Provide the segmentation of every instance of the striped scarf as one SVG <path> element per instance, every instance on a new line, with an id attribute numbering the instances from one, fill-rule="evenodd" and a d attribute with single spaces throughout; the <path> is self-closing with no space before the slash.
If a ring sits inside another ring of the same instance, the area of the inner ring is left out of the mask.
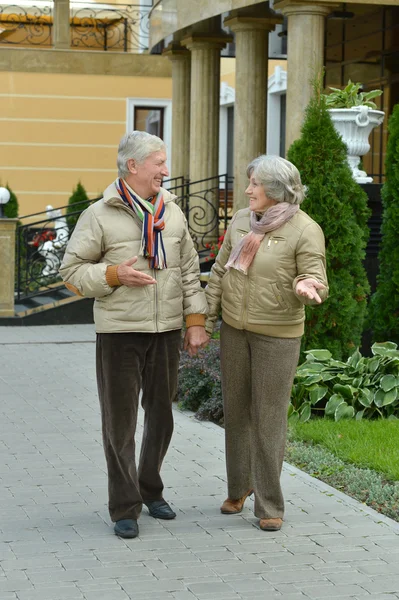
<path id="1" fill-rule="evenodd" d="M 140 255 L 149 258 L 149 267 L 155 269 L 162 269 L 167 268 L 165 250 L 161 233 L 165 226 L 165 221 L 164 216 L 165 208 L 162 193 L 145 200 L 136 195 L 122 178 L 116 180 L 115 184 L 121 198 L 126 205 L 131 208 L 143 224 L 141 242 Z"/>

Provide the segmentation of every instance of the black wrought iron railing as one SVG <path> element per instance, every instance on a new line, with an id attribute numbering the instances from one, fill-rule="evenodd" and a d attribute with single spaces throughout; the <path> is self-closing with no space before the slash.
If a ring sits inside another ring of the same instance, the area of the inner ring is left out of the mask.
<path id="1" fill-rule="evenodd" d="M 45 212 L 31 214 L 19 218 L 20 223 L 16 233 L 16 264 L 15 297 L 17 302 L 42 294 L 47 294 L 55 285 L 62 283 L 58 273 L 67 244 L 81 213 L 88 205 L 100 199 L 96 198 L 89 201 L 74 204 L 72 213 L 71 207 L 65 206 L 55 209 L 49 206 Z M 189 229 L 196 247 L 204 261 L 212 253 L 210 249 L 227 227 L 232 211 L 231 177 L 224 175 L 194 182 L 178 177 L 164 181 L 163 185 L 176 196 L 175 202 L 181 207 L 188 221 Z"/>
<path id="2" fill-rule="evenodd" d="M 71 23 L 71 46 L 75 48 L 101 49 L 105 51 L 114 50 L 126 52 L 142 52 L 148 48 L 149 28 L 149 12 L 152 5 L 147 6 L 131 4 L 118 4 L 113 7 L 108 4 L 97 4 L 89 6 L 83 2 L 73 3 L 74 8 Z"/>
<path id="3" fill-rule="evenodd" d="M 38 0 L 30 6 L 24 6 L 16 4 L 7 5 L 0 3 L 0 44 L 17 45 L 48 46 L 52 46 L 53 4 L 48 2 L 42 2 Z"/>
<path id="4" fill-rule="evenodd" d="M 140 53 L 148 49 L 149 29 L 149 15 L 151 8 L 150 0 L 147 6 L 140 4 L 110 4 L 98 3 L 91 5 L 84 2 L 74 2 L 70 11 L 70 40 L 71 48 L 96 50 Z M 32 0 L 32 6 L 8 5 L 0 3 L 0 44 L 13 45 L 52 47 L 53 43 L 53 3 L 45 0 Z"/>

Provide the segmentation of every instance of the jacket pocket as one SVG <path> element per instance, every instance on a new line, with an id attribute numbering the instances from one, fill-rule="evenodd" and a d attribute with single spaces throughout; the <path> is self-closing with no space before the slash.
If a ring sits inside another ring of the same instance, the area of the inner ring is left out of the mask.
<path id="1" fill-rule="evenodd" d="M 163 322 L 183 317 L 183 293 L 180 269 L 170 269 L 165 271 L 165 277 L 158 275 L 157 303 L 157 307 L 160 318 Z"/>
<path id="2" fill-rule="evenodd" d="M 120 286 L 115 289 L 110 295 L 96 301 L 97 310 L 109 321 L 115 322 L 130 322 L 134 324 L 145 322 L 152 318 L 153 299 L 151 286 L 136 287 Z"/>
<path id="3" fill-rule="evenodd" d="M 232 236 L 232 246 L 233 248 L 238 245 L 241 241 L 249 232 L 249 230 L 241 229 L 237 229 L 233 231 Z"/>
<path id="4" fill-rule="evenodd" d="M 281 308 L 285 309 L 289 308 L 289 304 L 284 296 L 284 292 L 281 286 L 278 282 L 273 282 L 271 285 L 274 295 L 276 301 Z"/>

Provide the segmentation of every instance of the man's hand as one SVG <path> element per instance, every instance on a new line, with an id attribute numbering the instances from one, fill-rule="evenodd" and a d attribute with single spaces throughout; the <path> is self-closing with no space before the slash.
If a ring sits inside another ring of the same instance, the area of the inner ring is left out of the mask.
<path id="1" fill-rule="evenodd" d="M 136 263 L 138 259 L 136 255 L 135 257 L 129 259 L 119 265 L 117 269 L 117 276 L 121 284 L 130 287 L 140 287 L 153 284 L 156 284 L 156 280 L 149 275 L 137 270 L 133 269 L 132 265 Z"/>
<path id="2" fill-rule="evenodd" d="M 325 289 L 325 286 L 312 278 L 308 278 L 306 279 L 300 280 L 297 284 L 296 288 L 296 292 L 298 295 L 303 296 L 309 299 L 314 299 L 317 303 L 321 303 L 322 301 L 317 291 L 318 290 Z"/>
<path id="3" fill-rule="evenodd" d="M 207 346 L 210 339 L 203 326 L 190 326 L 186 331 L 183 348 L 187 351 L 190 357 L 192 357 L 196 355 L 199 349 Z"/>

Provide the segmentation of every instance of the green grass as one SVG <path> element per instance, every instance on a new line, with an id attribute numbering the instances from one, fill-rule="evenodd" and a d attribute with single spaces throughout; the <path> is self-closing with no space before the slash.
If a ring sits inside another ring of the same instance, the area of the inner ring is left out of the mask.
<path id="1" fill-rule="evenodd" d="M 321 445 L 343 461 L 348 463 L 352 463 L 359 467 L 371 469 L 380 473 L 390 481 L 399 481 L 399 422 L 383 420 L 371 421 L 360 421 L 348 420 L 337 422 L 326 419 L 312 419 L 308 422 L 290 425 L 289 437 L 292 440 Z"/>

